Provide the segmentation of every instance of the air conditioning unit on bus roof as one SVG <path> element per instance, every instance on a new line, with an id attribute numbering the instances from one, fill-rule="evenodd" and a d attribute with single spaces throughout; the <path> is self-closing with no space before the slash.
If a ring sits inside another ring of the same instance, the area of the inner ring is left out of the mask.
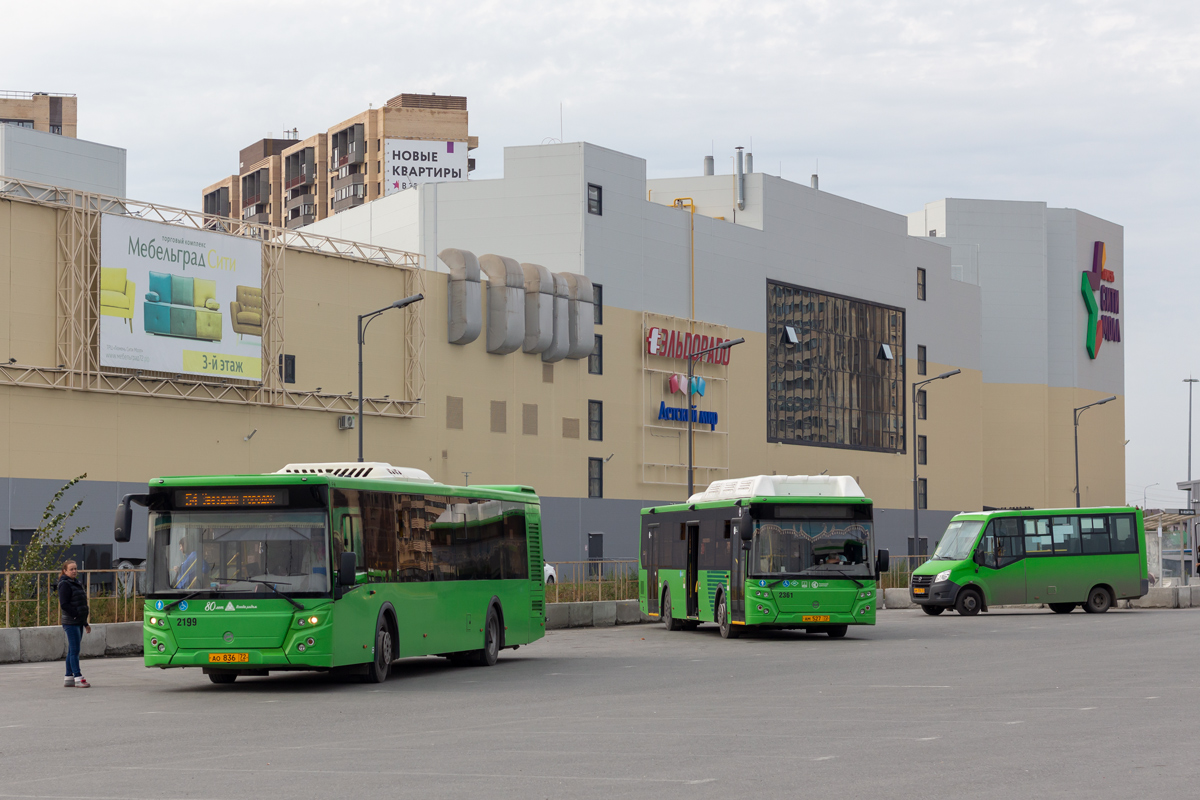
<path id="1" fill-rule="evenodd" d="M 705 491 L 691 496 L 687 502 L 692 503 L 732 499 L 746 499 L 754 497 L 865 497 L 853 476 L 813 475 L 759 475 L 742 478 L 713 481 Z"/>
<path id="2" fill-rule="evenodd" d="M 324 462 L 320 463 L 301 463 L 289 464 L 274 474 L 303 474 L 332 475 L 340 477 L 384 479 L 420 482 L 435 482 L 426 472 L 414 468 L 396 467 L 384 462 Z"/>

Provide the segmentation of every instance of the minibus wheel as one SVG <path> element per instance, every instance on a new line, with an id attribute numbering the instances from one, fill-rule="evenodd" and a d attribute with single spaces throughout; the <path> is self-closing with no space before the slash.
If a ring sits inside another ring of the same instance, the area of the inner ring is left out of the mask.
<path id="1" fill-rule="evenodd" d="M 978 614 L 982 605 L 982 601 L 978 592 L 973 589 L 964 589 L 958 593 L 958 596 L 955 602 L 955 609 L 958 614 L 965 616 L 973 616 Z"/>
<path id="2" fill-rule="evenodd" d="M 946 610 L 945 607 L 925 605 L 921 607 L 925 614 L 932 616 L 936 616 L 942 614 Z"/>
<path id="3" fill-rule="evenodd" d="M 1060 614 L 1065 614 L 1070 613 L 1073 611 L 1077 604 L 1073 603 L 1049 603 L 1048 605 L 1053 612 Z"/>
<path id="4" fill-rule="evenodd" d="M 1113 598 L 1111 593 L 1106 587 L 1100 586 L 1092 588 L 1084 605 L 1085 612 L 1090 613 L 1105 613 L 1113 605 Z"/>

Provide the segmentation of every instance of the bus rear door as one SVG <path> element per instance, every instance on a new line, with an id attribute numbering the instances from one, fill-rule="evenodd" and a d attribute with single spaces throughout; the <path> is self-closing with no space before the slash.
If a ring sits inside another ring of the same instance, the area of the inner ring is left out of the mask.
<path id="1" fill-rule="evenodd" d="M 647 541 L 645 552 L 644 566 L 646 571 L 646 591 L 647 613 L 657 615 L 659 611 L 659 597 L 657 567 L 659 562 L 660 540 L 660 526 L 656 523 L 647 526 Z"/>
<path id="2" fill-rule="evenodd" d="M 687 543 L 686 594 L 686 612 L 689 617 L 698 616 L 698 569 L 699 535 L 700 526 L 698 521 L 689 521 L 687 525 Z"/>

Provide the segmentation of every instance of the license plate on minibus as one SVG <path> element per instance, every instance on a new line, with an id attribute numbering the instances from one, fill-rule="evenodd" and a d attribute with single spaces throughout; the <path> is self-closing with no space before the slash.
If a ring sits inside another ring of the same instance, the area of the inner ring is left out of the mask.
<path id="1" fill-rule="evenodd" d="M 802 622 L 808 623 L 809 622 L 830 622 L 830 615 L 806 615 L 802 617 Z"/>
<path id="2" fill-rule="evenodd" d="M 249 653 L 210 653 L 208 659 L 210 663 L 248 663 L 249 657 Z"/>

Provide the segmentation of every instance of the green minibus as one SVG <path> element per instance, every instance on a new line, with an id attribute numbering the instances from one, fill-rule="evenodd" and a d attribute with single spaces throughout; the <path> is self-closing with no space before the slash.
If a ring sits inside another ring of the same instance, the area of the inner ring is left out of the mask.
<path id="1" fill-rule="evenodd" d="M 1004 510 L 959 514 L 952 518 L 932 557 L 914 570 L 910 583 L 910 598 L 931 616 L 952 608 L 962 615 L 973 615 L 997 605 L 1046 604 L 1056 613 L 1069 613 L 1080 605 L 1089 613 L 1105 613 L 1117 600 L 1145 596 L 1149 587 L 1142 511 L 1136 508 L 1110 507 L 1106 508 L 1032 510 Z"/>
<path id="2" fill-rule="evenodd" d="M 392 662 L 400 657 L 438 655 L 457 663 L 494 664 L 501 650 L 526 644 L 544 636 L 545 617 L 539 497 L 525 486 L 446 486 L 421 471 L 382 463 L 292 464 L 272 474 L 158 478 L 150 482 L 147 492 L 124 496 L 116 512 L 115 539 L 129 542 L 133 503 L 149 508 L 144 619 L 145 666 L 201 668 L 215 684 L 286 670 L 348 671 L 377 683 L 387 678 Z"/>
<path id="3" fill-rule="evenodd" d="M 643 613 L 661 619 L 668 631 L 694 628 L 705 622 L 716 622 L 723 638 L 735 638 L 746 629 L 802 629 L 840 639 L 852 626 L 874 625 L 878 606 L 877 585 L 879 571 L 888 569 L 888 551 L 874 552 L 873 505 L 851 476 L 760 476 L 716 481 L 685 503 L 642 509 L 638 599 Z"/>

